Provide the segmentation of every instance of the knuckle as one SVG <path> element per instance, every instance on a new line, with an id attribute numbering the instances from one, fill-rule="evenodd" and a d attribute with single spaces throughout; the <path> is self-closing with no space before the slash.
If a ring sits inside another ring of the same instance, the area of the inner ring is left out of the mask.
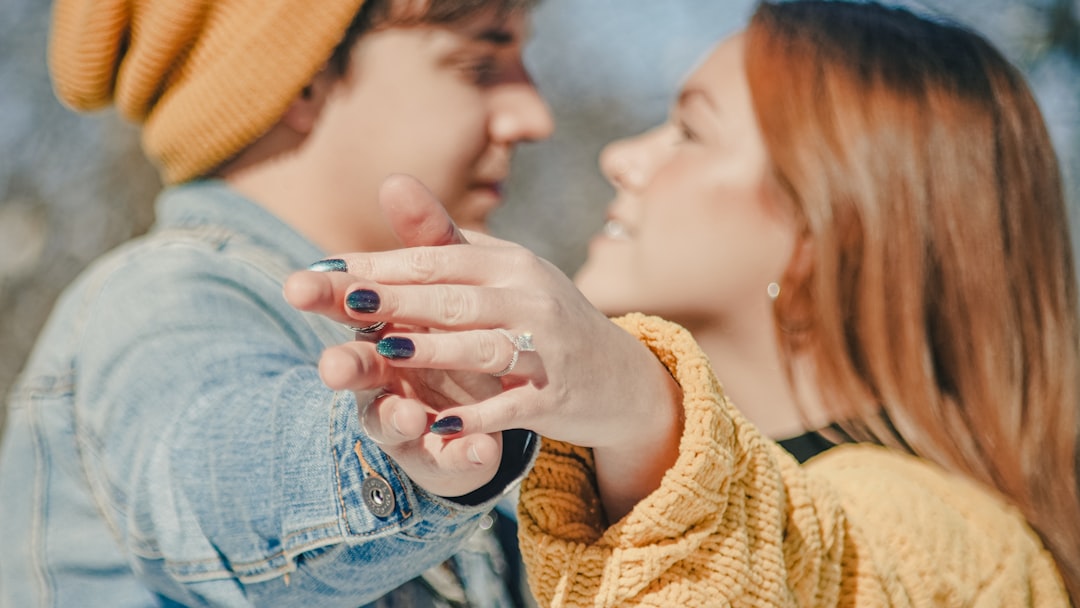
<path id="1" fill-rule="evenodd" d="M 498 413 L 506 420 L 517 421 L 523 423 L 532 421 L 534 416 L 538 411 L 535 406 L 535 396 L 529 391 L 524 391 L 519 397 L 501 404 L 501 411 Z"/>
<path id="2" fill-rule="evenodd" d="M 526 248 L 516 247 L 503 254 L 508 268 L 512 269 L 511 276 L 517 275 L 520 273 L 527 273 L 526 276 L 534 276 L 535 267 L 539 258 Z"/>
<path id="3" fill-rule="evenodd" d="M 495 332 L 484 332 L 479 335 L 479 341 L 477 348 L 481 364 L 487 368 L 496 369 L 500 369 L 505 366 L 506 355 L 502 354 L 504 338 L 499 335 Z"/>
<path id="4" fill-rule="evenodd" d="M 393 286 L 380 286 L 376 288 L 378 295 L 378 313 L 384 315 L 399 315 L 407 313 L 399 294 Z"/>
<path id="5" fill-rule="evenodd" d="M 404 260 L 408 270 L 414 279 L 419 282 L 424 283 L 432 282 L 436 277 L 436 273 L 438 268 L 438 264 L 436 252 L 430 248 L 416 248 L 407 250 L 406 255 Z"/>
<path id="6" fill-rule="evenodd" d="M 547 293 L 541 293 L 531 300 L 533 309 L 531 313 L 534 318 L 557 319 L 562 318 L 563 314 L 563 303 L 558 299 Z"/>
<path id="7" fill-rule="evenodd" d="M 363 378 L 369 366 L 360 355 L 345 345 L 341 345 L 331 348 L 324 352 L 319 363 L 319 372 L 324 382 L 333 388 L 340 389 L 348 387 L 355 384 L 357 378 Z"/>
<path id="8" fill-rule="evenodd" d="M 347 256 L 348 272 L 354 276 L 363 277 L 370 277 L 375 276 L 378 269 L 377 265 L 374 259 L 367 255 Z"/>
<path id="9" fill-rule="evenodd" d="M 489 430 L 491 421 L 488 418 L 485 413 L 484 408 L 476 408 L 468 427 L 472 432 L 481 433 L 491 432 Z"/>
<path id="10" fill-rule="evenodd" d="M 411 360 L 415 363 L 440 364 L 445 364 L 453 361 L 453 349 L 445 347 L 444 341 L 439 339 L 425 339 L 425 336 L 418 336 L 413 339 L 416 344 L 416 352 Z"/>
<path id="11" fill-rule="evenodd" d="M 467 323 L 475 317 L 476 309 L 475 302 L 462 291 L 448 286 L 440 286 L 435 295 L 437 300 L 438 310 L 441 319 L 448 323 L 453 324 Z"/>

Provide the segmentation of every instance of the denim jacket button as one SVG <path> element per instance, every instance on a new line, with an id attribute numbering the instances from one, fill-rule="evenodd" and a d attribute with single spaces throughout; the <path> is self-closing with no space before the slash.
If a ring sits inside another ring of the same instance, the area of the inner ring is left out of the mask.
<path id="1" fill-rule="evenodd" d="M 395 499 L 391 487 L 385 480 L 380 477 L 367 477 L 363 482 L 361 487 L 363 500 L 368 509 L 376 516 L 382 518 L 387 517 L 393 513 L 395 506 Z"/>

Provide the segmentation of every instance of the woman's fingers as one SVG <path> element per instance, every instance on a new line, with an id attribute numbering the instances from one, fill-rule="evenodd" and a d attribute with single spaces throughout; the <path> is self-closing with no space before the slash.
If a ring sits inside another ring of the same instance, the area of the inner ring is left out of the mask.
<path id="1" fill-rule="evenodd" d="M 384 215 L 404 247 L 433 246 L 470 243 L 489 245 L 506 243 L 487 235 L 458 228 L 448 214 L 444 205 L 417 179 L 405 174 L 396 174 L 386 178 L 380 188 L 378 199 Z"/>
<path id="2" fill-rule="evenodd" d="M 449 497 L 462 496 L 483 486 L 492 480 L 497 472 L 502 456 L 502 446 L 501 435 L 477 434 L 448 439 L 428 433 L 422 441 L 383 450 L 404 467 L 408 465 L 409 476 L 423 487 L 436 494 Z"/>
<path id="3" fill-rule="evenodd" d="M 474 434 L 452 438 L 445 438 L 428 433 L 419 439 L 394 445 L 384 444 L 379 448 L 397 462 L 418 485 L 435 494 L 448 497 L 462 496 L 479 488 L 492 480 L 497 472 L 502 455 L 501 434 Z"/>
<path id="4" fill-rule="evenodd" d="M 541 389 L 530 383 L 516 386 L 490 398 L 474 404 L 449 408 L 439 413 L 429 428 L 432 433 L 448 438 L 464 437 L 474 434 L 491 434 L 515 428 L 526 428 L 543 434 L 545 411 L 541 404 Z"/>
<path id="5" fill-rule="evenodd" d="M 408 399 L 386 392 L 380 392 L 373 397 L 362 400 L 358 394 L 358 414 L 363 429 L 370 438 L 381 446 L 386 447 L 399 445 L 419 438 L 428 431 L 431 415 L 426 405 L 413 399 Z"/>
<path id="6" fill-rule="evenodd" d="M 479 433 L 449 438 L 429 433 L 428 428 L 434 416 L 423 402 L 383 392 L 359 407 L 360 420 L 366 435 L 403 468 L 416 483 L 436 494 L 450 497 L 464 495 L 484 485 L 494 477 L 502 457 L 501 435 Z"/>
<path id="7" fill-rule="evenodd" d="M 350 323 L 361 325 L 381 321 L 434 329 L 463 331 L 503 325 L 510 321 L 509 317 L 543 319 L 553 303 L 551 294 L 543 291 L 503 289 L 462 285 L 381 285 L 357 282 L 351 285 L 343 296 L 345 313 Z"/>
<path id="8" fill-rule="evenodd" d="M 438 321 L 431 326 L 461 327 L 462 323 L 490 326 L 491 316 L 513 308 L 498 308 L 507 304 L 496 290 L 510 280 L 510 272 L 499 263 L 499 257 L 479 246 L 421 248 L 375 254 L 357 254 L 324 260 L 314 265 L 317 271 L 300 271 L 289 276 L 284 284 L 283 295 L 288 303 L 299 310 L 321 314 L 341 323 L 351 324 L 358 319 L 369 323 L 379 320 L 391 320 L 395 322 L 423 324 Z M 506 256 L 522 258 L 515 268 L 534 263 L 535 257 L 519 255 L 519 250 L 500 248 Z M 461 288 L 485 285 L 483 293 Z M 458 272 L 444 270 L 445 264 L 466 270 Z M 409 299 L 422 298 L 419 307 L 413 306 Z M 543 285 L 534 285 L 536 292 L 543 293 Z M 477 317 L 488 320 L 480 323 Z M 503 295 L 510 292 L 502 288 Z"/>
<path id="9" fill-rule="evenodd" d="M 354 324 L 354 320 L 347 313 L 348 309 L 342 305 L 351 288 L 356 282 L 356 278 L 344 272 L 308 271 L 299 271 L 287 277 L 283 287 L 283 296 L 290 305 L 299 310 L 320 314 L 340 323 Z"/>
<path id="10" fill-rule="evenodd" d="M 308 271 L 300 271 L 287 277 L 283 287 L 283 295 L 288 303 L 294 307 L 305 311 L 318 310 L 334 302 L 335 292 L 330 274 Z"/>
<path id="11" fill-rule="evenodd" d="M 377 389 L 357 393 L 358 416 L 365 435 L 398 463 L 419 485 L 436 494 L 449 497 L 464 495 L 484 485 L 494 477 L 502 457 L 501 435 L 477 433 L 450 438 L 431 433 L 430 426 L 437 415 L 427 402 L 390 393 Z M 352 354 L 360 354 L 371 344 L 363 344 L 354 352 L 344 348 L 335 349 L 338 355 L 350 360 Z M 362 374 L 356 378 L 364 380 L 366 376 Z"/>
<path id="12" fill-rule="evenodd" d="M 325 385 L 333 390 L 343 390 L 362 391 L 379 388 L 392 382 L 398 373 L 386 358 L 379 356 L 371 343 L 353 341 L 327 348 L 320 357 L 319 368 L 320 376 Z"/>
<path id="13" fill-rule="evenodd" d="M 462 232 L 456 226 L 438 199 L 416 178 L 403 174 L 396 174 L 387 178 L 380 187 L 378 198 L 384 215 L 404 247 L 429 246 L 439 246 L 453 244 L 463 244 L 469 242 Z"/>
<path id="14" fill-rule="evenodd" d="M 528 276 L 535 276 L 530 270 L 539 259 L 524 248 L 487 236 L 487 244 L 417 247 L 370 253 L 349 253 L 336 258 L 345 262 L 348 272 L 358 278 L 386 284 L 432 284 L 436 283 L 498 286 L 513 283 L 513 279 L 523 272 Z M 470 238 L 483 237 L 475 233 L 470 233 Z"/>
<path id="15" fill-rule="evenodd" d="M 530 333 L 524 332 L 517 334 L 507 330 L 496 329 L 440 333 L 408 334 L 396 333 L 383 336 L 376 344 L 376 352 L 387 360 L 393 367 L 467 371 L 485 373 L 497 376 L 519 377 L 540 380 L 542 376 L 542 363 Z"/>

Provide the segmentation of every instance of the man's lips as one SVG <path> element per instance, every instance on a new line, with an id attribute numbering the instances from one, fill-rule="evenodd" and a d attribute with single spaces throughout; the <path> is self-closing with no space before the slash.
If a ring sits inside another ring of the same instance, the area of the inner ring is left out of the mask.
<path id="1" fill-rule="evenodd" d="M 503 180 L 486 180 L 484 181 L 478 181 L 473 183 L 473 189 L 486 190 L 490 191 L 501 197 L 503 190 Z"/>

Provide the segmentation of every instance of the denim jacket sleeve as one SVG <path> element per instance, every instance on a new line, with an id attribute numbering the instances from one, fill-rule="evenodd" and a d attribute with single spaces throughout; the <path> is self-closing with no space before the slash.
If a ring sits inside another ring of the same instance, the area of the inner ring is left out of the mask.
<path id="1" fill-rule="evenodd" d="M 476 505 L 465 505 L 429 494 L 416 486 L 360 431 L 353 393 L 329 391 L 318 378 L 317 360 L 326 343 L 317 330 L 322 320 L 295 311 L 281 299 L 281 277 L 231 251 L 237 244 L 194 241 L 141 246 L 127 253 L 85 291 L 75 420 L 81 456 L 95 499 L 142 579 L 155 592 L 185 604 L 285 603 L 318 597 L 319 605 L 357 605 L 377 597 L 449 557 L 476 529 L 478 520 L 500 498 L 498 493 Z M 364 500 L 365 481 L 376 480 L 382 501 Z"/>

